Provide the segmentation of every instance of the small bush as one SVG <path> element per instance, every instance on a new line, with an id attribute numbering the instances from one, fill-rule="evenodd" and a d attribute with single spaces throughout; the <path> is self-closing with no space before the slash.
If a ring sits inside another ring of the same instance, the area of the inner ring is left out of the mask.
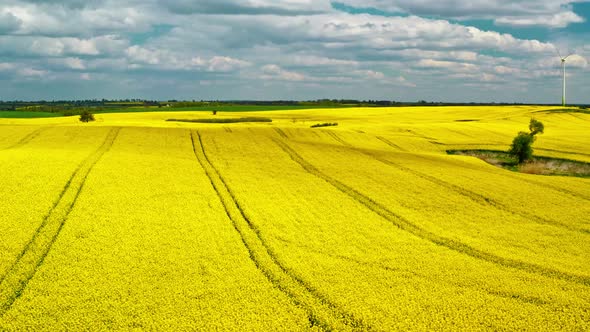
<path id="1" fill-rule="evenodd" d="M 325 127 L 334 126 L 338 126 L 338 123 L 318 123 L 320 124 L 315 124 L 310 127 L 312 128 Z"/>
<path id="2" fill-rule="evenodd" d="M 79 119 L 82 123 L 83 122 L 87 123 L 91 121 L 95 121 L 93 114 L 86 110 L 84 110 L 81 114 Z"/>

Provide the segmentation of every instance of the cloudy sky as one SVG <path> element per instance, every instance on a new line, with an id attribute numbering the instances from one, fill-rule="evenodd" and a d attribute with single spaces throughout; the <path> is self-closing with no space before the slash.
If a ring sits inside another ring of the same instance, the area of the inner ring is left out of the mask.
<path id="1" fill-rule="evenodd" d="M 115 98 L 176 99 L 297 99 L 340 98 L 402 100 L 559 103 L 561 96 L 560 62 L 556 52 L 575 53 L 568 61 L 569 102 L 590 104 L 590 0 L 362 0 L 155 0 L 0 0 L 0 100 Z"/>

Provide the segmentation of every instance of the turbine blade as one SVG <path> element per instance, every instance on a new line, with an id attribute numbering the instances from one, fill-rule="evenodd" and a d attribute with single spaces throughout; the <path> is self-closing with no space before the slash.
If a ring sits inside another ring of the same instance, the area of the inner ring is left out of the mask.
<path id="1" fill-rule="evenodd" d="M 560 59 L 563 59 L 563 57 L 562 57 L 560 52 L 558 48 L 554 46 L 555 50 L 557 53 Z"/>

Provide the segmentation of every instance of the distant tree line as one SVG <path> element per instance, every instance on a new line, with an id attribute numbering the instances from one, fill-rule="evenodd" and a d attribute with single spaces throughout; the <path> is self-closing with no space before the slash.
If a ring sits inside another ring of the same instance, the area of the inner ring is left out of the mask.
<path id="1" fill-rule="evenodd" d="M 305 101 L 287 100 L 274 100 L 270 101 L 250 100 L 176 100 L 175 99 L 163 101 L 136 99 L 92 99 L 88 100 L 58 100 L 48 101 L 44 100 L 34 101 L 23 101 L 19 100 L 9 101 L 0 101 L 0 111 L 29 111 L 59 113 L 66 115 L 73 115 L 80 114 L 85 111 L 97 112 L 106 111 L 110 109 L 119 109 L 145 107 L 167 107 L 174 108 L 207 107 L 240 105 L 251 106 L 290 106 L 311 107 L 315 106 L 330 107 L 392 107 L 415 106 L 491 106 L 526 105 L 521 103 L 459 103 L 435 102 L 422 100 L 415 102 L 406 102 L 387 100 L 328 99 L 322 99 Z M 546 106 L 561 106 L 557 104 L 540 104 Z M 576 105 L 587 109 L 590 105 Z"/>

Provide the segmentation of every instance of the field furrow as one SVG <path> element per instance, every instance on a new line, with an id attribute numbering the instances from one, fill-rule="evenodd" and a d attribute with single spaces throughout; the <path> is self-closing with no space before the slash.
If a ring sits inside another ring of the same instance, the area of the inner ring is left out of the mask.
<path id="1" fill-rule="evenodd" d="M 575 191 L 571 189 L 567 189 L 554 184 L 551 184 L 546 182 L 535 180 L 525 177 L 521 174 L 513 174 L 509 171 L 496 172 L 497 176 L 502 176 L 518 182 L 523 182 L 548 189 L 553 190 L 578 198 L 590 201 L 590 191 L 585 192 Z M 436 158 L 436 162 L 443 163 L 456 167 L 459 166 L 466 168 L 472 168 L 471 165 L 452 163 L 446 161 L 441 158 Z M 412 157 L 421 158 L 428 162 L 434 162 L 434 157 L 418 154 L 416 154 Z M 395 149 L 395 151 L 400 151 L 399 147 L 395 147 L 380 139 L 382 141 L 386 144 Z M 486 144 L 475 143 L 471 145 L 484 146 L 488 144 Z M 461 146 L 467 146 L 472 144 L 461 144 Z M 543 149 L 539 148 L 539 150 L 546 150 L 548 149 Z"/>
<path id="2" fill-rule="evenodd" d="M 0 216 L 0 276 L 4 276 L 9 268 L 13 263 L 56 203 L 60 194 L 78 167 L 94 152 L 98 149 L 109 133 L 109 128 L 91 128 L 83 131 L 77 128 L 48 128 L 40 136 L 21 148 L 17 149 L 6 150 L 0 154 L 0 162 L 2 166 L 2 172 L 0 178 L 0 189 L 2 193 L 3 204 L 7 207 Z M 17 133 L 30 132 L 36 129 L 18 127 Z"/>
<path id="3" fill-rule="evenodd" d="M 513 172 L 503 170 L 501 171 L 495 172 L 494 176 L 498 176 L 507 178 L 518 183 L 525 183 L 559 192 L 575 198 L 590 201 L 590 188 L 586 187 L 581 190 L 572 190 L 571 185 L 569 189 L 544 181 L 535 180 L 530 177 L 523 176 L 522 174 L 513 174 Z M 472 164 L 469 164 L 457 162 L 451 162 L 439 157 L 434 157 L 431 155 L 425 155 L 417 153 L 412 155 L 412 158 L 417 158 L 422 159 L 426 162 L 432 163 L 433 162 L 445 164 L 452 167 L 460 167 L 466 169 L 480 169 L 478 168 L 474 168 Z M 399 153 L 400 149 L 394 147 L 395 151 Z M 406 166 L 406 168 L 416 171 L 416 170 Z M 362 148 L 356 150 L 363 151 Z"/>
<path id="4" fill-rule="evenodd" d="M 565 299 L 548 288 L 543 290 L 554 294 L 549 298 L 526 285 L 549 283 L 579 290 L 582 299 L 587 286 L 499 265 L 478 259 L 424 240 L 398 228 L 394 224 L 320 178 L 307 172 L 296 163 L 261 129 L 257 131 L 235 130 L 231 136 L 210 129 L 203 137 L 211 159 L 223 172 L 225 179 L 253 224 L 260 228 L 260 235 L 284 265 L 293 271 L 332 302 L 378 329 L 403 329 L 408 327 L 404 317 L 426 329 L 440 327 L 436 312 L 446 316 L 453 315 L 450 308 L 472 300 L 483 301 L 492 315 L 492 307 L 505 301 L 517 306 L 525 303 L 522 298 L 537 298 L 550 304 L 543 306 L 528 307 L 518 323 L 507 317 L 500 319 L 511 326 L 520 325 L 543 312 L 548 313 L 566 304 L 559 299 Z M 341 158 L 333 158 L 343 168 L 359 169 L 360 165 L 373 175 L 381 173 L 372 166 L 388 171 L 377 162 L 357 162 L 353 155 L 343 152 Z M 334 148 L 332 138 L 325 145 L 318 145 L 320 159 L 333 159 L 325 152 Z M 428 303 L 436 307 L 423 317 L 415 312 L 417 303 Z M 370 184 L 371 191 L 378 195 L 387 195 L 404 189 L 392 187 L 388 190 Z M 463 312 L 475 325 L 483 323 L 474 314 Z M 414 292 L 409 289 L 430 288 L 437 284 L 435 292 Z M 301 138 L 303 133 L 285 130 L 292 139 Z M 316 149 L 304 144 L 296 144 L 307 153 Z M 506 278 L 497 278 L 507 274 L 511 275 L 509 284 Z M 551 326 L 560 319 L 546 321 Z M 445 295 L 452 293 L 457 297 L 452 299 Z M 358 174 L 359 179 L 364 179 L 364 174 Z M 336 171 L 338 181 L 341 175 Z M 391 209 L 394 205 L 384 205 Z"/>
<path id="5" fill-rule="evenodd" d="M 381 136 L 376 136 L 377 139 L 388 145 L 396 150 L 403 151 L 405 151 L 404 152 L 408 150 L 406 150 L 398 145 L 385 138 Z"/>
<path id="6" fill-rule="evenodd" d="M 415 175 L 455 192 L 473 201 L 483 205 L 490 205 L 501 210 L 507 211 L 516 215 L 541 223 L 560 227 L 585 234 L 590 234 L 590 229 L 581 228 L 561 222 L 541 217 L 528 212 L 514 210 L 506 204 L 489 197 L 440 179 L 429 175 L 395 163 L 392 161 L 370 155 L 377 160 L 385 164 Z"/>
<path id="7" fill-rule="evenodd" d="M 103 150 L 104 145 L 110 140 L 110 135 L 108 135 L 104 143 L 100 146 L 98 150 L 82 161 L 74 171 L 68 180 L 57 198 L 47 214 L 44 216 L 42 221 L 34 233 L 31 239 L 27 241 L 23 248 L 17 256 L 14 262 L 10 266 L 4 274 L 0 276 L 0 286 L 16 267 L 25 254 L 27 254 L 47 224 L 54 213 L 60 205 L 64 205 L 63 202 L 64 197 L 69 190 L 71 185 L 78 176 L 82 169 L 99 151 Z M 78 189 L 80 189 L 83 183 L 78 185 Z M 89 171 L 93 165 L 91 163 L 91 167 L 87 170 Z M 114 132 L 112 130 L 110 134 Z"/>
<path id="8" fill-rule="evenodd" d="M 343 146 L 329 145 L 297 139 L 291 140 L 299 153 L 317 168 L 392 210 L 433 233 L 452 238 L 484 251 L 503 257 L 510 257 L 522 261 L 578 275 L 587 275 L 588 267 L 585 253 L 588 248 L 587 233 L 582 230 L 590 228 L 584 216 L 589 207 L 560 193 L 550 191 L 534 194 L 530 187 L 513 185 L 502 178 L 498 179 L 493 172 L 470 165 L 473 169 L 458 171 L 446 162 L 438 162 L 452 157 L 429 156 L 434 160 L 428 164 L 427 175 L 435 175 L 437 179 L 458 186 L 451 189 L 395 167 L 388 166 L 368 155 Z M 362 151 L 394 163 L 424 173 L 423 164 L 414 154 L 385 152 L 378 150 L 367 149 Z M 505 209 L 467 197 L 452 189 L 465 189 L 476 194 L 481 198 L 490 198 L 505 205 Z M 535 200 L 554 205 L 557 209 L 530 208 Z M 545 219 L 558 222 L 566 226 L 534 220 L 526 215 L 534 212 Z M 537 239 L 533 242 L 523 243 L 522 237 Z M 326 136 L 326 142 L 332 140 Z"/>
<path id="9" fill-rule="evenodd" d="M 310 324 L 304 311 L 294 305 L 288 297 L 272 285 L 248 258 L 248 254 L 203 170 L 195 160 L 189 131 L 184 129 L 138 128 L 125 128 L 118 136 L 114 146 L 96 165 L 90 173 L 78 198 L 51 250 L 19 298 L 0 320 L 0 330 L 14 330 L 25 324 L 35 330 L 76 329 L 86 326 L 101 330 L 147 329 L 152 330 L 241 330 L 245 331 L 274 330 L 287 325 L 293 330 L 307 330 Z"/>
<path id="10" fill-rule="evenodd" d="M 524 177 L 508 174 L 506 176 L 518 181 L 525 182 L 530 184 L 557 191 L 575 198 L 584 200 L 590 202 L 590 194 L 582 193 L 577 191 L 571 190 L 566 189 L 555 185 L 539 181 L 534 180 L 529 178 L 522 178 Z"/>
<path id="11" fill-rule="evenodd" d="M 4 148 L 0 148 L 0 151 L 5 150 L 15 149 L 27 144 L 29 142 L 40 135 L 43 131 L 47 129 L 47 128 L 42 127 L 37 129 L 36 129 L 22 138 L 17 142 L 11 145 Z"/>
<path id="12" fill-rule="evenodd" d="M 116 139 L 119 129 L 112 129 L 102 145 L 79 166 L 66 184 L 57 201 L 34 234 L 30 241 L 28 241 L 21 252 L 5 274 L 0 279 L 0 317 L 4 314 L 20 296 L 22 292 L 43 262 L 60 233 L 84 186 L 87 176 L 95 165 L 110 148 Z"/>
<path id="13" fill-rule="evenodd" d="M 514 209 L 514 205 L 507 202 L 503 202 L 499 199 L 496 199 L 492 196 L 469 189 L 465 186 L 460 186 L 453 183 L 453 182 L 442 177 L 436 177 L 412 167 L 402 165 L 401 163 L 392 161 L 391 156 L 385 155 L 379 151 L 368 149 L 353 145 L 340 138 L 338 141 L 345 147 L 368 156 L 382 163 L 419 177 L 431 182 L 436 185 L 443 187 L 467 198 L 479 204 L 492 206 L 500 210 L 505 211 L 524 218 L 530 220 L 543 224 L 551 225 L 559 227 L 584 234 L 590 234 L 590 224 L 581 226 L 559 221 L 560 215 L 550 216 L 545 217 L 537 215 L 526 210 L 518 209 Z M 556 191 L 577 197 L 576 193 L 560 190 L 556 187 Z M 394 148 L 399 152 L 399 149 L 394 147 L 391 142 L 378 138 L 381 141 Z M 410 154 L 411 158 L 428 158 L 418 154 Z M 329 133 L 332 138 L 337 134 Z"/>
<path id="14" fill-rule="evenodd" d="M 337 134 L 331 131 L 325 131 L 325 133 L 331 137 L 337 142 L 345 146 L 351 147 L 350 146 L 350 144 L 345 141 Z"/>
<path id="15" fill-rule="evenodd" d="M 398 227 L 410 233 L 433 243 L 478 259 L 507 267 L 521 270 L 525 272 L 535 273 L 549 277 L 577 283 L 590 287 L 590 277 L 565 272 L 526 262 L 505 257 L 498 256 L 478 249 L 456 240 L 444 237 L 426 230 L 417 225 L 400 215 L 392 211 L 354 189 L 335 179 L 322 172 L 304 159 L 299 154 L 283 141 L 275 140 L 276 143 L 296 162 L 308 172 L 317 176 L 364 205 L 372 211 L 386 219 L 394 224 Z"/>
<path id="16" fill-rule="evenodd" d="M 541 223 L 560 227 L 585 234 L 590 234 L 590 229 L 582 228 L 555 220 L 542 217 L 523 211 L 514 210 L 509 206 L 493 198 L 476 192 L 441 179 L 394 162 L 385 158 L 382 158 L 368 151 L 360 149 L 354 149 L 357 151 L 373 158 L 382 163 L 419 177 L 459 194 L 473 201 L 483 205 L 490 205 L 500 210 L 503 210 L 525 218 L 531 220 Z M 348 143 L 347 147 L 352 147 Z"/>
<path id="17" fill-rule="evenodd" d="M 281 128 L 276 127 L 274 128 L 273 128 L 278 135 L 286 139 L 290 138 L 287 135 Z"/>
<path id="18" fill-rule="evenodd" d="M 565 154 L 576 155 L 588 157 L 590 157 L 590 154 L 577 152 L 568 151 L 553 149 L 548 148 L 544 148 L 536 147 L 535 150 L 543 151 L 554 152 Z"/>
<path id="19" fill-rule="evenodd" d="M 546 182 L 535 180 L 529 177 L 526 177 L 520 174 L 514 174 L 509 171 L 505 171 L 497 173 L 499 175 L 517 182 L 521 182 L 552 190 L 571 196 L 575 198 L 590 201 L 590 192 L 587 193 L 573 190 L 564 188 L 557 185 Z M 423 158 L 430 161 L 430 158 Z"/>
<path id="20" fill-rule="evenodd" d="M 193 132 L 191 135 L 195 156 L 207 174 L 229 217 L 232 221 L 244 244 L 248 250 L 250 257 L 265 276 L 279 289 L 288 295 L 296 305 L 300 306 L 308 312 L 308 318 L 312 327 L 317 326 L 328 331 L 334 329 L 340 330 L 352 328 L 369 329 L 361 321 L 346 313 L 318 293 L 301 279 L 286 268 L 277 260 L 276 256 L 260 236 L 260 232 L 249 219 L 220 173 L 208 158 L 200 135 L 197 131 L 198 147 Z"/>

